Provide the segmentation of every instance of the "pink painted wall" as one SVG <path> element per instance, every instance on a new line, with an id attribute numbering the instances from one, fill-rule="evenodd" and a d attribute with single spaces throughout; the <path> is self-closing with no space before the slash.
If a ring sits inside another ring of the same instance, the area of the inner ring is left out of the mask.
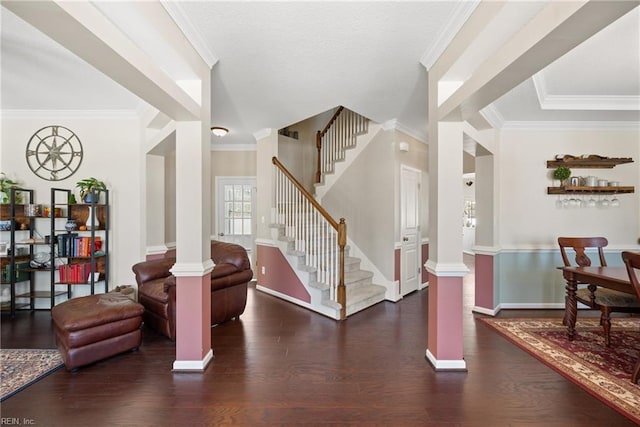
<path id="1" fill-rule="evenodd" d="M 283 255 L 278 248 L 269 246 L 257 245 L 257 258 L 256 262 L 257 280 L 257 284 L 264 287 L 304 302 L 310 303 L 311 299 L 309 294 Z"/>
<path id="2" fill-rule="evenodd" d="M 422 253 L 421 251 L 422 258 L 422 262 L 421 266 L 422 270 L 422 274 L 421 283 L 426 283 L 429 279 L 429 274 L 427 270 L 424 266 L 428 260 L 429 254 L 429 246 L 427 243 L 423 243 L 425 244 L 422 244 Z"/>
<path id="3" fill-rule="evenodd" d="M 494 271 L 493 267 L 494 263 L 494 257 L 491 255 L 487 255 L 475 254 L 475 306 L 494 310 Z"/>
<path id="4" fill-rule="evenodd" d="M 202 361 L 211 348 L 211 293 L 210 289 L 211 275 L 208 274 L 202 277 L 177 277 L 176 292 L 176 358 L 180 361 Z"/>
<path id="5" fill-rule="evenodd" d="M 394 280 L 399 282 L 400 284 L 401 276 L 401 250 L 402 249 L 398 248 L 394 250 Z"/>
<path id="6" fill-rule="evenodd" d="M 463 360 L 462 326 L 462 277 L 438 277 L 431 274 L 429 278 L 428 319 L 428 349 L 437 360 Z"/>

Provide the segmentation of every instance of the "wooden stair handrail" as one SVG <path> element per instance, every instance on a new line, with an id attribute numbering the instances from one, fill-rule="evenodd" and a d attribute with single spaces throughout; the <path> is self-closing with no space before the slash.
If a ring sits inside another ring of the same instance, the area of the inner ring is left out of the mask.
<path id="1" fill-rule="evenodd" d="M 293 176 L 279 160 L 274 156 L 272 159 L 272 163 L 281 170 L 283 174 L 287 176 L 294 185 L 303 195 L 319 212 L 332 226 L 336 231 L 339 231 L 339 223 L 318 203 L 315 199 Z M 341 221 L 345 220 L 341 217 Z"/>
<path id="2" fill-rule="evenodd" d="M 339 107 L 327 124 L 322 131 L 320 131 L 321 136 L 325 136 L 324 135 L 330 128 L 333 123 L 344 109 L 344 107 L 343 106 L 339 106 Z"/>
<path id="3" fill-rule="evenodd" d="M 328 222 L 338 232 L 339 262 L 339 269 L 337 295 L 338 302 L 341 306 L 340 320 L 346 319 L 346 288 L 344 282 L 345 272 L 344 268 L 345 256 L 345 248 L 347 244 L 347 226 L 344 218 L 340 218 L 339 222 L 335 220 L 295 178 L 278 159 L 274 155 L 272 162 L 291 182 L 300 192 Z"/>
<path id="4" fill-rule="evenodd" d="M 322 138 L 328 131 L 340 114 L 344 109 L 343 105 L 339 107 L 322 131 L 317 131 L 316 137 L 317 159 L 316 183 L 321 183 L 321 158 L 322 142 Z"/>

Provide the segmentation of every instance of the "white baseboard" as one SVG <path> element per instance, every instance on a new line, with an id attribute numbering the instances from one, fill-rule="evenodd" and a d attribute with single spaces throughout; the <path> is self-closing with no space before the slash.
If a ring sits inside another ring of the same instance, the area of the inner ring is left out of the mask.
<path id="1" fill-rule="evenodd" d="M 289 302 L 326 316 L 335 320 L 340 320 L 340 315 L 339 310 L 332 310 L 331 308 L 323 306 L 321 307 L 315 307 L 308 303 L 292 297 L 290 296 L 261 285 L 256 285 L 256 290 L 263 292 Z"/>
<path id="2" fill-rule="evenodd" d="M 188 360 L 182 361 L 178 360 L 174 361 L 173 366 L 173 371 L 182 372 L 200 372 L 204 371 L 213 358 L 213 351 L 211 348 L 202 360 Z"/>
<path id="3" fill-rule="evenodd" d="M 502 303 L 497 306 L 495 310 L 497 312 L 503 309 L 564 309 L 566 304 L 562 303 Z"/>
<path id="4" fill-rule="evenodd" d="M 428 361 L 432 364 L 436 371 L 454 370 L 455 371 L 467 371 L 465 360 L 437 360 L 427 348 L 426 353 L 426 357 Z"/>
<path id="5" fill-rule="evenodd" d="M 500 310 L 500 308 L 495 309 L 491 309 L 482 307 L 474 306 L 472 310 L 473 312 L 487 315 L 492 316 L 494 316 L 498 314 Z"/>

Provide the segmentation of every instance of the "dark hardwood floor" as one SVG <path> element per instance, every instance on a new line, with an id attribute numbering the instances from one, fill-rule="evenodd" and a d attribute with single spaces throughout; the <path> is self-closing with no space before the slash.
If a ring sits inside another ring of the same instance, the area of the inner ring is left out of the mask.
<path id="1" fill-rule="evenodd" d="M 172 373 L 175 344 L 145 328 L 143 332 L 143 344 L 138 352 L 123 354 L 81 369 L 75 373 L 59 370 L 1 403 L 2 418 L 30 419 L 38 426 L 186 426 L 331 424 L 335 425 L 432 426 L 627 426 L 633 423 L 486 327 L 471 313 L 473 270 L 465 280 L 464 350 L 468 372 L 435 372 L 425 358 L 427 338 L 427 290 L 415 292 L 398 303 L 383 302 L 340 323 L 259 292 L 250 286 L 247 310 L 241 319 L 211 329 L 215 358 L 205 373 Z M 14 319 L 2 316 L 1 335 L 3 348 L 55 348 L 49 311 L 20 313 Z M 499 317 L 561 317 L 561 311 L 502 311 Z"/>

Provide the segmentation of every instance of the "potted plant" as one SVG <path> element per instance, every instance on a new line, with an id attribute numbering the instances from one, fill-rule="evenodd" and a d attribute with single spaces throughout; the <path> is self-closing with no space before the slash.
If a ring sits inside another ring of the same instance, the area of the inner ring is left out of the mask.
<path id="1" fill-rule="evenodd" d="M 6 173 L 0 172 L 0 204 L 8 204 L 10 201 L 10 191 L 11 189 L 19 186 L 18 182 L 6 177 Z M 16 198 L 15 203 L 22 203 L 22 192 L 16 192 L 15 197 Z"/>
<path id="2" fill-rule="evenodd" d="M 556 168 L 553 173 L 553 178 L 556 179 L 560 180 L 561 184 L 561 186 L 565 186 L 565 182 L 571 175 L 571 171 L 568 167 L 564 166 L 559 166 L 561 167 Z"/>
<path id="3" fill-rule="evenodd" d="M 79 194 L 81 199 L 86 203 L 90 203 L 94 202 L 92 196 L 96 190 L 106 190 L 106 186 L 104 182 L 100 181 L 94 177 L 90 177 L 81 180 L 77 182 L 76 187 L 80 189 Z M 95 202 L 99 202 L 96 199 Z M 96 196 L 99 197 L 99 194 Z"/>

